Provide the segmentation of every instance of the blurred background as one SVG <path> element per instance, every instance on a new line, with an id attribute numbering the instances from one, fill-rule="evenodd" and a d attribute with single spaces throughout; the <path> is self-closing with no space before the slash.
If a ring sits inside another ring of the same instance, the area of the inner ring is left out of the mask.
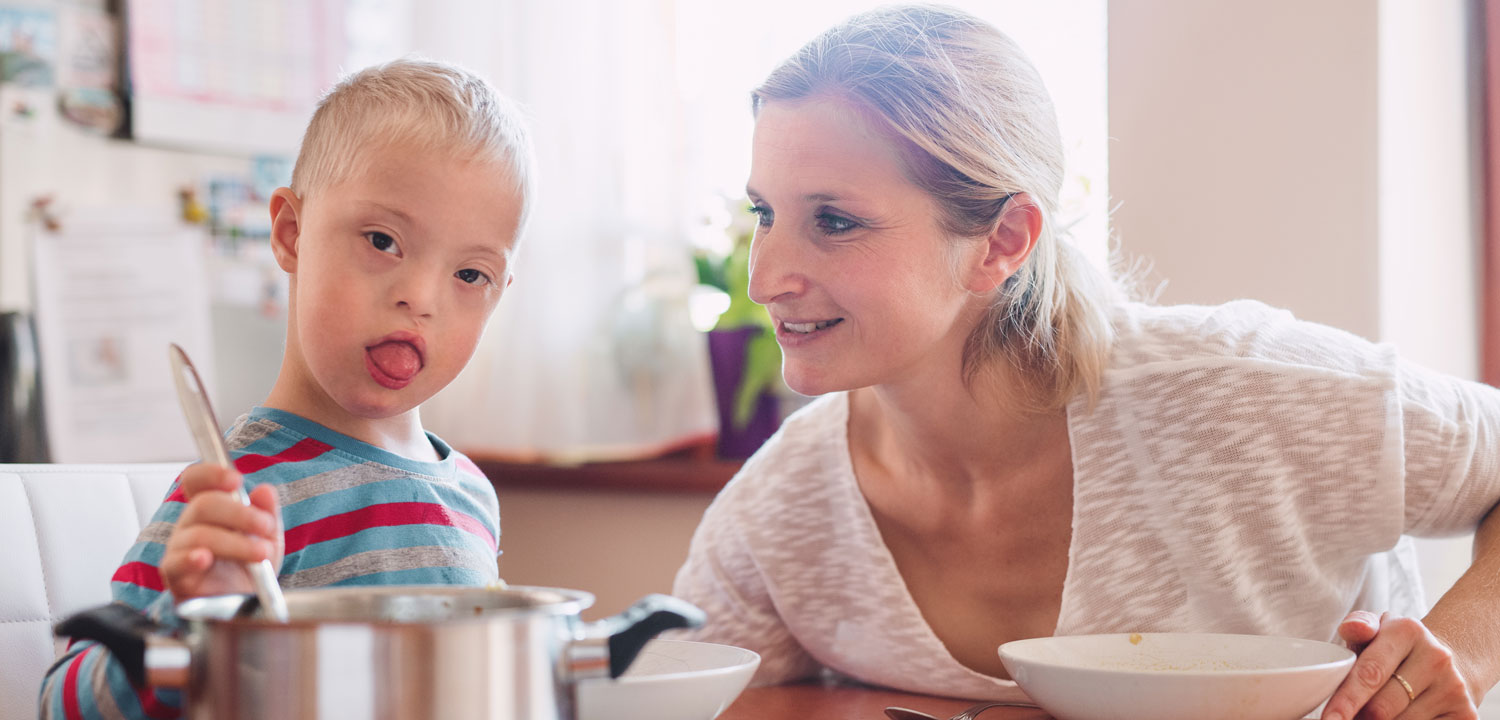
<path id="1" fill-rule="evenodd" d="M 596 615 L 617 610 L 642 592 L 667 590 L 701 511 L 746 454 L 804 400 L 781 388 L 757 310 L 743 299 L 744 191 L 751 127 L 748 93 L 771 68 L 819 31 L 871 2 L 768 0 L 741 7 L 705 0 L 41 0 L 0 2 L 0 369 L 0 461 L 119 462 L 192 459 L 191 445 L 169 389 L 164 342 L 181 342 L 208 373 L 221 424 L 263 399 L 278 369 L 285 318 L 285 283 L 266 248 L 268 192 L 287 182 L 300 134 L 316 100 L 344 72 L 412 52 L 467 65 L 526 108 L 539 154 L 538 198 L 514 284 L 469 369 L 423 409 L 427 427 L 481 461 L 499 488 L 506 523 L 502 571 L 511 581 L 577 587 L 599 593 Z M 1255 4 L 1193 0 L 971 0 L 951 2 L 993 21 L 1030 52 L 1056 100 L 1070 162 L 1064 205 L 1071 238 L 1103 267 L 1117 261 L 1149 268 L 1142 288 L 1164 302 L 1210 303 L 1250 296 L 1381 342 L 1439 370 L 1478 379 L 1495 363 L 1490 273 L 1488 97 L 1496 92 L 1484 27 L 1493 0 L 1269 0 Z M 1467 539 L 1423 542 L 1430 595 L 1440 593 L 1467 564 Z"/>

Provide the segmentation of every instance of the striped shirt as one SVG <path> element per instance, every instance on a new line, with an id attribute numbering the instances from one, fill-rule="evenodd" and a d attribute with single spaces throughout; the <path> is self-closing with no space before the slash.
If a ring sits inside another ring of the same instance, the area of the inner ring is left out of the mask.
<path id="1" fill-rule="evenodd" d="M 499 508 L 494 489 L 474 462 L 428 433 L 441 462 L 413 461 L 333 431 L 301 417 L 275 409 L 255 408 L 226 432 L 226 443 L 248 489 L 265 483 L 276 487 L 284 524 L 285 555 L 278 579 L 285 589 L 345 585 L 483 585 L 498 581 Z M 178 690 L 136 690 L 126 678 L 122 667 L 102 646 L 90 641 L 75 642 L 49 671 L 41 687 L 41 718 L 178 718 L 182 699 Z M 111 578 L 113 598 L 162 622 L 173 622 L 173 597 L 165 590 L 158 567 L 167 541 L 186 502 L 176 481 L 164 501 Z"/>

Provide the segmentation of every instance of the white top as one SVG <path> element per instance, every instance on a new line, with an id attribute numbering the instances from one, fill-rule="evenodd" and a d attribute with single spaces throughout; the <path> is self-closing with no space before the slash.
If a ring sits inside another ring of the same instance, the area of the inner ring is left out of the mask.
<path id="1" fill-rule="evenodd" d="M 1080 398 L 1067 407 L 1074 476 L 1072 536 L 1056 634 L 1182 631 L 1272 634 L 1331 641 L 1344 614 L 1356 608 L 1421 616 L 1426 610 L 1409 535 L 1469 533 L 1500 495 L 1500 391 L 1403 363 L 1388 347 L 1256 303 L 1241 301 L 1215 307 L 1126 305 L 1117 319 L 1117 342 L 1095 410 Z M 673 592 L 708 611 L 708 625 L 686 637 L 747 647 L 763 655 L 756 683 L 783 682 L 828 668 L 861 681 L 908 691 L 977 698 L 1016 698 L 1015 684 L 972 671 L 955 660 L 928 626 L 908 591 L 855 480 L 847 444 L 848 396 L 837 393 L 822 397 L 789 418 L 714 501 L 697 531 Z"/>

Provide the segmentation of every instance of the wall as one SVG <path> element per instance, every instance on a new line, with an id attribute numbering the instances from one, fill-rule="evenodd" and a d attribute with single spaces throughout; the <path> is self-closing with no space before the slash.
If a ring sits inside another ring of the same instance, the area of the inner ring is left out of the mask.
<path id="1" fill-rule="evenodd" d="M 1373 337 L 1378 331 L 1378 258 L 1373 245 L 1377 233 L 1376 14 L 1367 0 L 1336 0 L 1314 3 L 1280 0 L 1258 3 L 1205 3 L 1188 0 L 1112 0 L 1110 7 L 1110 172 L 1115 228 L 1124 251 L 1151 259 L 1157 278 L 1167 280 L 1161 301 L 1213 303 L 1245 296 L 1293 309 L 1301 316 Z"/>
<path id="2" fill-rule="evenodd" d="M 1118 241 L 1126 254 L 1151 260 L 1163 303 L 1210 303 L 1250 296 L 1378 341 L 1393 343 L 1407 358 L 1437 370 L 1477 378 L 1478 246 L 1477 186 L 1471 43 L 1467 0 L 1330 0 L 1323 2 L 1202 3 L 1197 0 L 1110 0 L 1110 181 Z M 1470 540 L 1419 540 L 1429 602 L 1445 591 L 1469 564 Z"/>
<path id="3" fill-rule="evenodd" d="M 596 604 L 583 616 L 593 618 L 617 613 L 646 593 L 669 593 L 677 570 L 685 559 L 689 542 L 701 516 L 713 497 L 708 494 L 689 494 L 518 489 L 507 489 L 501 486 L 502 528 L 500 574 L 509 583 L 581 589 L 596 594 Z"/>

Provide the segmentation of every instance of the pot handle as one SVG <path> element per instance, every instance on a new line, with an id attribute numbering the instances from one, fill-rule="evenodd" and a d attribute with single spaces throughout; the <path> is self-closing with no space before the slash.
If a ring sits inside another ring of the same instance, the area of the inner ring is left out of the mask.
<path id="1" fill-rule="evenodd" d="M 164 628 L 141 613 L 125 605 L 113 603 L 79 612 L 58 623 L 54 630 L 57 636 L 96 641 L 104 645 L 121 664 L 128 679 L 137 688 L 145 687 L 147 677 L 147 648 Z"/>
<path id="2" fill-rule="evenodd" d="M 589 624 L 578 639 L 569 649 L 570 666 L 574 680 L 604 675 L 602 671 L 607 663 L 608 677 L 617 678 L 624 673 L 647 643 L 659 634 L 670 629 L 701 627 L 706 620 L 706 615 L 701 609 L 679 598 L 661 594 L 651 594 L 642 598 L 620 614 Z"/>

